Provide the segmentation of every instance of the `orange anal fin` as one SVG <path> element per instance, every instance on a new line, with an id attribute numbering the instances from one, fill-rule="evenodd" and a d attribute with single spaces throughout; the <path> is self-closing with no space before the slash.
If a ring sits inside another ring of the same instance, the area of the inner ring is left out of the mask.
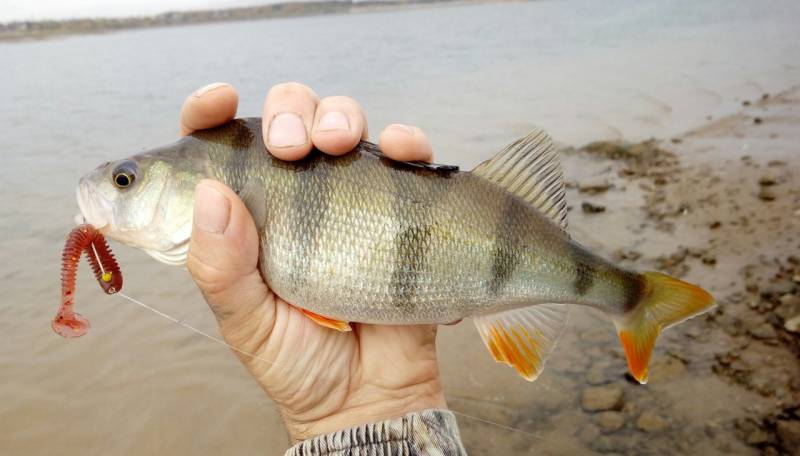
<path id="1" fill-rule="evenodd" d="M 566 323 L 567 310 L 564 304 L 542 304 L 493 314 L 477 316 L 474 320 L 479 333 L 488 350 L 496 361 L 513 367 L 524 378 L 529 381 L 535 380 L 541 372 L 545 363 Z"/>
<path id="2" fill-rule="evenodd" d="M 326 317 L 305 309 L 299 308 L 297 309 L 299 310 L 316 323 L 322 326 L 336 330 L 342 332 L 348 332 L 352 330 L 348 322 L 338 320 Z"/>
<path id="3" fill-rule="evenodd" d="M 529 381 L 535 379 L 540 367 L 540 360 L 537 354 L 530 349 L 528 344 L 535 346 L 535 341 L 527 335 L 527 331 L 523 327 L 509 328 L 508 329 L 501 325 L 495 325 L 490 327 L 490 334 L 488 343 L 490 352 L 496 361 L 504 363 L 515 368 L 520 375 Z"/>

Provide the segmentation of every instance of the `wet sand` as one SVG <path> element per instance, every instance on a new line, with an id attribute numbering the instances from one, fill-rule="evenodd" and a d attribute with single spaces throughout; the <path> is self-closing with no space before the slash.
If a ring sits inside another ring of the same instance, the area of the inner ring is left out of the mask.
<path id="1" fill-rule="evenodd" d="M 572 312 L 571 321 L 543 376 L 532 385 L 511 381 L 509 369 L 497 369 L 479 352 L 479 343 L 462 343 L 470 338 L 470 325 L 442 329 L 442 356 L 457 358 L 443 369 L 452 408 L 523 430 L 529 434 L 506 431 L 463 417 L 459 419 L 467 447 L 476 454 L 524 453 L 539 454 L 800 454 L 800 327 L 800 185 L 800 90 L 796 89 L 744 103 L 742 111 L 677 137 L 642 143 L 596 143 L 580 149 L 566 148 L 564 156 L 565 173 L 570 183 L 570 221 L 572 236 L 592 248 L 637 269 L 665 271 L 706 287 L 719 301 L 716 310 L 667 330 L 657 341 L 648 385 L 638 385 L 626 375 L 625 360 L 611 324 L 598 312 L 582 308 Z M 476 377 L 459 378 L 454 368 L 462 363 L 475 365 Z"/>

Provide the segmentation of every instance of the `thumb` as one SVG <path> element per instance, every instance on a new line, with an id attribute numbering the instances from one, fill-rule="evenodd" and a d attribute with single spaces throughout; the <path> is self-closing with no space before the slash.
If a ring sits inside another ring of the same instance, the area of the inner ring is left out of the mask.
<path id="1" fill-rule="evenodd" d="M 221 331 L 225 337 L 233 336 L 231 330 L 246 330 L 249 326 L 247 322 L 258 323 L 262 329 L 265 322 L 270 326 L 274 316 L 274 301 L 257 268 L 259 247 L 259 238 L 252 218 L 241 200 L 230 188 L 215 180 L 201 180 L 195 189 L 192 236 L 190 240 L 187 267 L 219 322 Z M 239 335 L 247 338 L 247 333 Z"/>

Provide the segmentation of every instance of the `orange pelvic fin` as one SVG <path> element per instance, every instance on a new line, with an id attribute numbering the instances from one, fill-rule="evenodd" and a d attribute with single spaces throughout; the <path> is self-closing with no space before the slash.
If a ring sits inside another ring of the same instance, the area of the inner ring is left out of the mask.
<path id="1" fill-rule="evenodd" d="M 338 320 L 322 316 L 306 309 L 298 308 L 299 310 L 316 323 L 322 326 L 336 330 L 342 332 L 348 332 L 352 330 L 348 322 Z"/>
<path id="2" fill-rule="evenodd" d="M 535 380 L 543 369 L 546 360 L 552 350 L 566 323 L 567 309 L 564 304 L 541 304 L 530 307 L 475 317 L 475 324 L 487 348 L 496 361 L 514 367 L 521 376 L 529 381 Z"/>

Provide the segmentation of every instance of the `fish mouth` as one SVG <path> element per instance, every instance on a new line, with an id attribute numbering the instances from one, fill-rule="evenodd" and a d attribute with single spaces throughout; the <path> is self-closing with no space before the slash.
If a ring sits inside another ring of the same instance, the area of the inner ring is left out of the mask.
<path id="1" fill-rule="evenodd" d="M 108 214 L 110 214 L 110 207 L 97 193 L 89 182 L 85 178 L 81 178 L 76 191 L 76 197 L 80 212 L 75 218 L 76 223 L 86 223 L 90 224 L 101 231 L 109 225 Z"/>

